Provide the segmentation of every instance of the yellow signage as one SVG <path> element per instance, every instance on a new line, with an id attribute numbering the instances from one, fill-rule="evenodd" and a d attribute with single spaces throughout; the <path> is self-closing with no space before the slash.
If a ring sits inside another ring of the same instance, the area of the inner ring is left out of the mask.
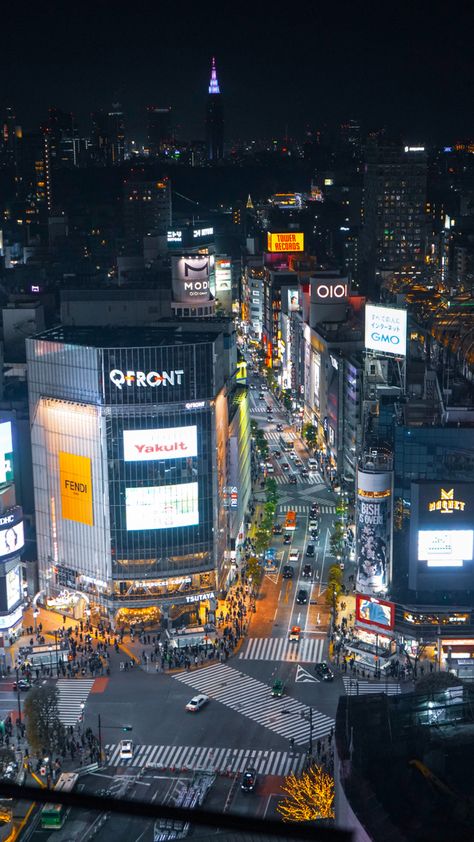
<path id="1" fill-rule="evenodd" d="M 59 465 L 62 513 L 63 518 L 92 526 L 93 522 L 91 465 L 91 458 L 59 451 Z"/>
<path id="2" fill-rule="evenodd" d="M 450 514 L 454 511 L 464 511 L 466 504 L 464 501 L 459 501 L 454 499 L 454 489 L 447 491 L 441 488 L 440 495 L 440 499 L 428 503 L 428 508 L 429 512 L 438 511 L 446 514 Z"/>
<path id="3" fill-rule="evenodd" d="M 292 232 L 276 233 L 272 233 L 268 232 L 267 239 L 267 250 L 270 252 L 304 252 L 304 233 L 301 232 L 297 233 Z"/>

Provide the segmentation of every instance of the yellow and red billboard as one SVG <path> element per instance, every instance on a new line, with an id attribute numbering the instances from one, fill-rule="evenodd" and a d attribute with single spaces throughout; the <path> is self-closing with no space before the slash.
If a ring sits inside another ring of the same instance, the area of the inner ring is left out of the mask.
<path id="1" fill-rule="evenodd" d="M 59 466 L 62 514 L 62 518 L 93 526 L 93 512 L 91 466 L 91 458 L 59 451 Z"/>
<path id="2" fill-rule="evenodd" d="M 304 232 L 292 232 L 272 233 L 268 232 L 267 237 L 267 248 L 268 252 L 304 252 Z"/>

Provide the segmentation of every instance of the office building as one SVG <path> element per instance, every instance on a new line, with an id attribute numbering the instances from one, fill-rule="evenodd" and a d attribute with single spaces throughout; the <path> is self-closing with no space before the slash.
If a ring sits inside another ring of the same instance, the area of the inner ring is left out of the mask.
<path id="1" fill-rule="evenodd" d="M 122 164 L 125 158 L 125 132 L 124 115 L 119 103 L 114 103 L 110 112 L 99 111 L 92 113 L 92 120 L 91 153 L 94 161 L 103 166 Z"/>
<path id="2" fill-rule="evenodd" d="M 150 180 L 138 171 L 134 170 L 128 178 L 123 181 L 123 215 L 124 231 L 127 242 L 139 246 L 142 251 L 143 238 L 150 234 L 155 233 L 165 235 L 172 222 L 172 209 L 171 186 L 170 180 L 166 177 L 158 180 Z"/>
<path id="3" fill-rule="evenodd" d="M 360 259 L 369 279 L 369 291 L 373 290 L 376 279 L 407 266 L 413 267 L 412 272 L 423 265 L 425 254 L 425 214 L 427 171 L 427 159 L 424 147 L 418 146 L 382 145 L 374 141 L 366 147 L 366 165 L 364 179 L 363 214 L 363 225 L 361 233 L 361 250 Z"/>
<path id="4" fill-rule="evenodd" d="M 147 139 L 149 151 L 152 156 L 157 155 L 161 151 L 162 147 L 172 142 L 173 135 L 172 128 L 172 111 L 171 107 L 160 107 L 149 105 L 147 108 Z"/>
<path id="5" fill-rule="evenodd" d="M 204 322 L 163 322 L 154 328 L 55 328 L 27 341 L 39 579 L 48 599 L 57 597 L 65 583 L 94 615 L 109 618 L 113 624 L 165 620 L 197 623 L 215 610 L 217 590 L 232 579 L 237 544 L 242 540 L 250 491 L 249 426 L 247 393 L 237 385 L 235 332 L 230 319 Z"/>
<path id="6" fill-rule="evenodd" d="M 206 119 L 206 132 L 207 154 L 208 160 L 215 162 L 223 158 L 224 150 L 224 128 L 222 98 L 217 77 L 216 64 L 215 59 L 213 56 L 211 67 L 211 76 L 208 91 L 208 95 Z"/>

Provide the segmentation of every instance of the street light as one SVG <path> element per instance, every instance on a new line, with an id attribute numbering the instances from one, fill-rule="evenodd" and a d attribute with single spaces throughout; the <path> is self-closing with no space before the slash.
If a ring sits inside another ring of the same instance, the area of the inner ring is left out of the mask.
<path id="1" fill-rule="evenodd" d="M 58 652 L 58 648 L 57 637 L 58 633 L 56 629 L 54 632 L 55 644 L 55 652 L 56 668 L 57 678 L 59 678 L 59 671 Z"/>
<path id="2" fill-rule="evenodd" d="M 37 618 L 39 614 L 39 610 L 37 609 L 36 608 L 33 612 L 34 624 L 34 631 L 35 635 L 37 631 Z"/>
<path id="3" fill-rule="evenodd" d="M 16 685 L 17 693 L 18 713 L 19 725 L 21 726 L 22 722 L 21 707 L 20 695 L 19 684 L 19 672 L 18 667 L 15 668 L 16 674 Z"/>

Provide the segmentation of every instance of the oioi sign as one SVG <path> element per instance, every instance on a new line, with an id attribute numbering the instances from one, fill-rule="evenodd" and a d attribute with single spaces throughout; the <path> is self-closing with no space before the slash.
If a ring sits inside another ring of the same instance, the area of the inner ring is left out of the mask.
<path id="1" fill-rule="evenodd" d="M 371 350 L 385 354 L 392 354 L 406 357 L 407 314 L 405 310 L 367 304 L 365 310 L 365 348 Z"/>

